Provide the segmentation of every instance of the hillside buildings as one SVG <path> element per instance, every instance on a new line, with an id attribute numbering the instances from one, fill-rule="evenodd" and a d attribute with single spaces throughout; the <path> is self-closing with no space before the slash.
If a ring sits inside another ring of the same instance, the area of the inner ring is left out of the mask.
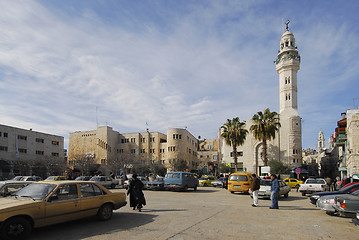
<path id="1" fill-rule="evenodd" d="M 281 125 L 279 131 L 274 140 L 267 142 L 268 146 L 268 160 L 274 159 L 279 160 L 294 167 L 302 166 L 302 156 L 301 119 L 298 113 L 298 98 L 297 73 L 300 68 L 300 56 L 297 49 L 293 33 L 288 30 L 288 24 L 287 22 L 286 30 L 282 36 L 280 42 L 280 49 L 275 63 L 277 72 L 279 76 L 280 121 Z M 250 126 L 254 124 L 251 119 L 246 121 L 246 128 L 249 132 L 246 140 L 244 144 L 237 148 L 238 152 L 238 161 L 240 168 L 238 170 L 252 172 L 259 174 L 261 166 L 263 166 L 262 143 L 254 138 L 253 135 L 249 130 Z M 233 157 L 232 148 L 226 144 L 224 140 L 220 138 L 221 146 L 221 160 L 225 163 L 229 163 L 233 164 Z"/>
<path id="2" fill-rule="evenodd" d="M 16 175 L 30 175 L 34 174 L 39 175 L 46 175 L 46 171 L 48 171 L 49 165 L 55 166 L 57 164 L 64 164 L 64 137 L 33 131 L 4 125 L 0 125 L 0 176 L 9 177 Z"/>

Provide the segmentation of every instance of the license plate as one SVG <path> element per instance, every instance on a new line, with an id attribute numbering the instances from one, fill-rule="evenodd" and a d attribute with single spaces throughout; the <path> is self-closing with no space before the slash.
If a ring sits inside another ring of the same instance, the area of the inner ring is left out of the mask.
<path id="1" fill-rule="evenodd" d="M 237 188 L 240 188 L 242 186 L 238 185 L 233 187 Z"/>

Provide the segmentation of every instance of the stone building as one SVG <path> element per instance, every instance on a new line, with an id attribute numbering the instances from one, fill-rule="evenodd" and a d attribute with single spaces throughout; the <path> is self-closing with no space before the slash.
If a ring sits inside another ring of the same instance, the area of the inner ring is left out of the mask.
<path id="1" fill-rule="evenodd" d="M 204 139 L 199 141 L 199 146 L 197 154 L 199 165 L 203 172 L 209 172 L 214 170 L 215 166 L 218 166 L 219 160 L 218 162 L 219 156 L 219 144 L 218 139 L 208 140 Z"/>
<path id="2" fill-rule="evenodd" d="M 294 167 L 299 167 L 302 163 L 302 140 L 301 119 L 298 114 L 298 100 L 297 73 L 300 68 L 300 56 L 297 49 L 293 33 L 288 30 L 288 23 L 286 29 L 280 40 L 280 49 L 275 63 L 277 72 L 279 76 L 279 89 L 280 109 L 279 113 L 281 126 L 274 140 L 267 142 L 267 154 L 268 160 L 274 159 L 279 160 Z M 238 154 L 238 166 L 244 166 L 238 170 L 259 173 L 260 169 L 263 164 L 262 147 L 262 143 L 255 139 L 249 129 L 254 122 L 250 119 L 246 121 L 246 128 L 249 132 L 246 140 L 244 144 L 237 148 Z M 224 140 L 220 137 L 221 160 L 226 163 L 233 163 L 233 157 L 232 148 L 226 144 Z M 265 109 L 256 109 L 255 112 L 262 111 Z"/>
<path id="3" fill-rule="evenodd" d="M 347 110 L 347 139 L 346 150 L 347 148 L 346 155 L 346 164 L 347 172 L 348 176 L 352 176 L 354 174 L 359 174 L 359 108 L 355 109 Z"/>
<path id="4" fill-rule="evenodd" d="M 191 169 L 197 169 L 199 164 L 197 158 L 198 140 L 189 132 L 185 129 L 176 128 L 168 129 L 166 134 L 158 132 L 130 133 L 120 133 L 107 126 L 100 126 L 96 130 L 88 131 L 82 131 L 70 133 L 69 142 L 68 161 L 69 165 L 73 167 L 78 159 L 85 157 L 92 158 L 96 164 L 105 165 L 110 161 L 120 161 L 126 158 L 129 163 L 141 163 L 143 164 L 158 163 L 162 164 L 169 170 L 173 169 L 173 165 L 178 161 L 184 160 Z"/>
<path id="5" fill-rule="evenodd" d="M 64 165 L 64 137 L 33 131 L 4 125 L 0 125 L 0 176 L 10 177 L 14 175 L 46 175 L 48 168 L 57 164 Z M 37 171 L 41 168 L 47 168 L 41 172 Z"/>

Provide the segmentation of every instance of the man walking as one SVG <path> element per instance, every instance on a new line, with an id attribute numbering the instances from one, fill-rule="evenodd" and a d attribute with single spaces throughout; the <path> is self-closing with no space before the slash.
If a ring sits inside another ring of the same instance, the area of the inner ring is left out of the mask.
<path id="1" fill-rule="evenodd" d="M 256 174 L 252 174 L 253 179 L 252 180 L 250 188 L 251 188 L 253 194 L 254 204 L 253 202 L 252 207 L 257 207 L 258 205 L 258 192 L 260 188 L 260 181 L 257 177 Z"/>
<path id="2" fill-rule="evenodd" d="M 278 205 L 279 191 L 279 183 L 276 175 L 275 174 L 271 174 L 272 183 L 271 188 L 271 205 L 270 209 L 279 209 Z"/>

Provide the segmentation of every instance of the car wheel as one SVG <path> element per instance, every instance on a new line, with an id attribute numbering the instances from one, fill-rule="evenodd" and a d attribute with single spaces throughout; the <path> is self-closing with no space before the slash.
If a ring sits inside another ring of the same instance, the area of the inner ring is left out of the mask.
<path id="1" fill-rule="evenodd" d="M 284 198 L 288 198 L 289 194 L 287 192 L 285 195 L 284 193 Z"/>
<path id="2" fill-rule="evenodd" d="M 208 186 L 207 183 L 204 183 L 204 187 L 207 187 Z"/>
<path id="3" fill-rule="evenodd" d="M 230 191 L 232 195 L 233 193 L 234 195 L 234 191 Z"/>
<path id="4" fill-rule="evenodd" d="M 301 196 L 305 196 L 305 193 L 304 192 L 300 193 L 303 195 Z"/>
<path id="5" fill-rule="evenodd" d="M 97 214 L 97 217 L 102 221 L 109 220 L 112 216 L 113 212 L 113 208 L 111 204 L 106 204 L 102 206 L 99 210 Z"/>
<path id="6" fill-rule="evenodd" d="M 195 192 L 197 189 L 197 185 L 195 185 L 194 190 Z"/>
<path id="7" fill-rule="evenodd" d="M 32 226 L 30 222 L 26 219 L 23 217 L 16 217 L 5 221 L 1 230 L 1 234 L 4 238 L 4 240 L 10 240 L 14 239 L 19 240 L 24 239 L 30 234 L 32 230 Z"/>
<path id="8" fill-rule="evenodd" d="M 328 215 L 333 216 L 335 215 L 335 212 L 330 211 L 326 211 L 327 216 Z"/>
<path id="9" fill-rule="evenodd" d="M 184 192 L 188 191 L 188 186 L 184 186 L 183 189 Z"/>

